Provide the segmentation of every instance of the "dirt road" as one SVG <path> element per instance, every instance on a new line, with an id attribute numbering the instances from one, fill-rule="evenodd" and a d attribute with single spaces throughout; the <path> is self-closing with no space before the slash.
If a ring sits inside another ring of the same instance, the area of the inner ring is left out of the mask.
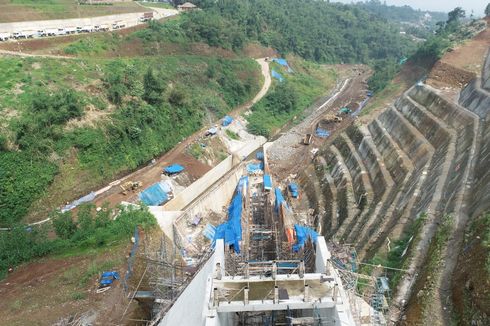
<path id="1" fill-rule="evenodd" d="M 320 99 L 306 111 L 308 116 L 301 123 L 282 134 L 274 141 L 274 145 L 269 148 L 268 155 L 271 171 L 274 176 L 283 179 L 290 174 L 294 174 L 303 169 L 312 157 L 311 150 L 315 148 L 319 148 L 326 142 L 333 138 L 335 133 L 344 129 L 354 121 L 355 117 L 348 115 L 343 116 L 342 122 L 338 123 L 333 122 L 328 125 L 329 137 L 325 139 L 315 136 L 313 138 L 313 143 L 308 146 L 302 144 L 302 139 L 306 133 L 315 134 L 316 127 L 326 114 L 333 114 L 337 112 L 339 108 L 346 106 L 350 108 L 354 111 L 362 101 L 366 99 L 366 81 L 370 74 L 369 69 L 364 66 L 359 65 L 357 66 L 352 66 L 344 79 L 340 82 L 332 93 Z"/>

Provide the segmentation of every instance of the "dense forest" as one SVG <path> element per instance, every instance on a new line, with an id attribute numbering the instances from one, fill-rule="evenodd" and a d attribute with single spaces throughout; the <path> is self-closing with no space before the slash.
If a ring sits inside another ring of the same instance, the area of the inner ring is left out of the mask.
<path id="1" fill-rule="evenodd" d="M 440 21 L 445 21 L 447 17 L 447 14 L 442 12 L 427 11 L 417 10 L 407 5 L 401 6 L 387 5 L 386 1 L 374 0 L 356 3 L 356 5 L 385 19 L 395 22 L 419 24 L 425 25 L 429 27 L 434 26 Z M 430 19 L 425 18 L 425 14 L 430 14 Z"/>
<path id="2" fill-rule="evenodd" d="M 306 59 L 324 63 L 368 63 L 375 60 L 407 56 L 415 50 L 415 46 L 409 39 L 401 36 L 399 27 L 376 15 L 360 7 L 312 0 L 224 0 L 220 1 L 208 0 L 198 0 L 194 2 L 204 10 L 191 13 L 185 19 L 182 26 L 185 33 L 192 39 L 205 41 L 212 45 L 239 48 L 248 40 L 259 40 L 263 45 L 272 47 L 282 53 L 294 53 Z"/>

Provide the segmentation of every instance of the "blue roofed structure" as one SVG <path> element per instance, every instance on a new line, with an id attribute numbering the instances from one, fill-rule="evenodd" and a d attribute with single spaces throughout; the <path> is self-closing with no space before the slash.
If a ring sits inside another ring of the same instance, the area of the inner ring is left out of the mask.
<path id="1" fill-rule="evenodd" d="M 296 243 L 293 247 L 293 252 L 297 252 L 304 247 L 305 244 L 308 239 L 311 239 L 312 242 L 315 243 L 318 237 L 318 233 L 312 229 L 307 227 L 296 224 L 295 223 L 294 227 L 296 238 Z"/>
<path id="2" fill-rule="evenodd" d="M 288 186 L 288 188 L 290 192 L 292 197 L 294 198 L 298 198 L 299 196 L 299 192 L 297 184 L 293 183 L 290 183 Z"/>
<path id="3" fill-rule="evenodd" d="M 167 174 L 174 174 L 179 173 L 185 170 L 186 169 L 182 166 L 178 164 L 173 164 L 164 168 L 164 172 Z"/>
<path id="4" fill-rule="evenodd" d="M 213 243 L 215 243 L 217 239 L 224 239 L 225 244 L 229 246 L 233 246 L 234 251 L 240 254 L 240 247 L 239 243 L 242 239 L 242 229 L 241 220 L 243 205 L 242 188 L 248 186 L 248 177 L 245 176 L 240 179 L 238 184 L 234 195 L 228 209 L 228 221 L 224 223 L 217 226 L 215 232 Z"/>
<path id="5" fill-rule="evenodd" d="M 272 179 L 270 175 L 268 174 L 264 174 L 263 178 L 263 182 L 264 190 L 272 190 Z"/>
<path id="6" fill-rule="evenodd" d="M 167 185 L 163 183 L 156 183 L 143 191 L 139 194 L 139 198 L 145 205 L 150 206 L 157 206 L 162 204 L 169 200 L 169 190 Z"/>
<path id="7" fill-rule="evenodd" d="M 222 123 L 223 126 L 227 126 L 231 124 L 233 120 L 233 118 L 227 115 L 227 116 L 224 117 Z"/>

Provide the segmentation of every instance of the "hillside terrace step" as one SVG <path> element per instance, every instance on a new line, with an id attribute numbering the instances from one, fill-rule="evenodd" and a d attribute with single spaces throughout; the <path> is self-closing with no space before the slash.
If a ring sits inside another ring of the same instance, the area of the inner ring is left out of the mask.
<path id="1" fill-rule="evenodd" d="M 367 200 L 367 205 L 368 209 L 365 209 L 359 218 L 347 229 L 347 233 L 342 236 L 342 237 L 347 239 L 348 242 L 353 242 L 352 237 L 356 235 L 361 227 L 366 224 L 366 218 L 371 215 L 374 210 L 376 206 L 381 206 L 383 201 L 379 199 L 380 195 L 382 198 L 386 191 L 386 183 L 384 182 L 378 187 L 377 194 L 373 189 L 369 172 L 364 163 L 358 152 L 358 149 L 354 147 L 354 145 L 349 137 L 345 132 L 340 136 L 348 147 L 354 158 L 359 169 L 361 169 L 362 180 L 366 194 Z"/>
<path id="2" fill-rule="evenodd" d="M 433 147 L 427 139 L 398 111 L 392 107 L 390 107 L 377 117 L 381 123 L 381 125 L 391 137 L 395 140 L 398 145 L 407 155 L 415 166 L 415 167 L 419 167 L 425 164 L 434 151 Z"/>
<path id="3" fill-rule="evenodd" d="M 333 156 L 333 161 L 335 164 L 331 174 L 335 181 L 338 192 L 338 202 L 337 202 L 339 214 L 338 221 L 338 226 L 335 238 L 340 241 L 341 239 L 336 235 L 344 233 L 346 228 L 360 213 L 357 203 L 355 199 L 352 178 L 339 150 L 332 144 L 329 149 Z M 344 202 L 342 195 L 346 196 Z"/>
<path id="4" fill-rule="evenodd" d="M 333 178 L 330 173 L 326 160 L 322 155 L 318 155 L 315 161 L 316 163 L 316 170 L 318 179 L 322 181 L 322 192 L 325 210 L 325 214 L 321 223 L 322 225 L 322 232 L 319 232 L 324 235 L 327 239 L 330 238 L 337 228 L 338 226 L 337 192 L 337 189 Z"/>
<path id="5" fill-rule="evenodd" d="M 400 148 L 390 135 L 377 119 L 375 119 L 367 126 L 367 130 L 371 136 L 371 139 L 375 145 L 377 150 L 383 158 L 386 167 L 395 182 L 398 184 L 405 178 L 406 174 L 414 170 L 414 167 L 412 162 L 404 151 L 400 149 Z"/>
<path id="6" fill-rule="evenodd" d="M 395 102 L 395 107 L 418 131 L 436 148 L 449 141 L 449 137 L 455 136 L 455 132 L 443 121 L 436 117 L 423 106 L 416 102 L 406 94 Z"/>
<path id="7" fill-rule="evenodd" d="M 361 233 L 358 232 L 354 235 L 357 237 L 360 251 L 362 252 L 364 248 L 364 245 L 367 241 L 368 234 L 374 224 L 378 224 L 386 220 L 385 216 L 387 211 L 391 211 L 395 205 L 394 201 L 399 192 L 400 186 L 395 188 L 395 184 L 389 172 L 386 168 L 382 157 L 372 140 L 372 137 L 368 129 L 364 126 L 360 126 L 359 129 L 360 133 L 364 136 L 363 140 L 361 144 L 365 144 L 367 150 L 366 153 L 371 152 L 376 159 L 376 162 L 384 180 L 386 187 L 385 191 L 382 197 L 366 223 L 362 228 Z"/>
<path id="8" fill-rule="evenodd" d="M 455 156 L 456 141 L 452 136 L 447 146 L 438 146 L 432 160 L 427 181 L 424 185 L 420 202 L 416 210 L 417 215 L 423 212 L 427 212 L 427 219 L 419 234 L 419 240 L 409 256 L 411 262 L 408 269 L 408 277 L 402 278 L 399 285 L 397 296 L 394 303 L 399 305 L 401 300 L 407 300 L 411 294 L 413 281 L 417 271 L 419 271 L 424 263 L 430 246 L 429 245 L 435 233 L 442 214 L 440 210 L 441 202 L 443 198 L 444 190 L 448 180 L 449 171 L 453 168 L 453 160 Z M 405 99 L 408 92 L 404 94 Z"/>

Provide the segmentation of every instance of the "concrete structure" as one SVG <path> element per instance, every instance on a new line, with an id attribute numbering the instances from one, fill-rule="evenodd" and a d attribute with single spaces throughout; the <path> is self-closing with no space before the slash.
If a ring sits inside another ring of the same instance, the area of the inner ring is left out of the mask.
<path id="1" fill-rule="evenodd" d="M 242 197 L 242 205 L 240 209 L 241 238 L 239 248 L 230 245 L 219 238 L 210 257 L 195 275 L 192 280 L 168 310 L 161 311 L 155 320 L 159 320 L 159 325 L 207 326 L 244 325 L 272 325 L 284 323 L 307 325 L 333 324 L 344 325 L 357 325 L 351 312 L 350 297 L 343 287 L 341 278 L 330 261 L 331 256 L 323 237 L 315 238 L 315 242 L 307 242 L 297 251 L 293 251 L 282 227 L 273 221 L 280 219 L 279 212 L 274 213 L 271 206 L 274 201 L 272 192 L 264 190 L 261 178 L 253 171 L 244 179 L 245 164 L 239 164 L 189 205 L 174 224 L 175 240 L 179 247 L 191 251 L 190 244 L 185 242 L 187 234 L 177 234 L 185 229 L 185 220 L 206 209 L 218 209 L 231 200 L 232 195 Z M 365 307 L 364 312 L 369 316 L 374 313 L 370 307 Z M 247 181 L 237 190 L 238 179 Z M 215 202 L 215 207 L 211 207 L 211 202 Z M 227 234 L 226 241 L 230 241 Z"/>

